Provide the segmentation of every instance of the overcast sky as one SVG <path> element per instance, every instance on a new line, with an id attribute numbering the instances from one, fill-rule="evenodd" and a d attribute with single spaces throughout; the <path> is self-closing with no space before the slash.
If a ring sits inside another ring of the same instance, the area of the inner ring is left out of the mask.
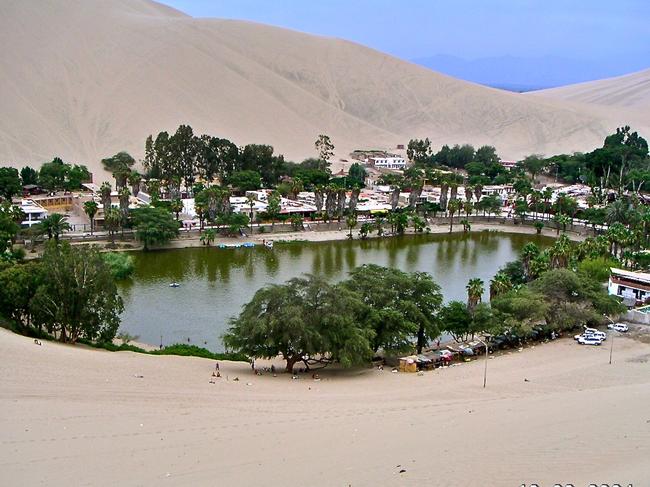
<path id="1" fill-rule="evenodd" d="M 365 0 L 163 0 L 168 4 L 196 17 L 210 17 L 244 19 L 280 26 L 316 34 L 345 38 L 409 60 L 444 54 L 470 59 L 507 55 L 526 58 L 548 56 L 603 62 L 610 69 L 625 71 L 650 67 L 650 0 Z"/>

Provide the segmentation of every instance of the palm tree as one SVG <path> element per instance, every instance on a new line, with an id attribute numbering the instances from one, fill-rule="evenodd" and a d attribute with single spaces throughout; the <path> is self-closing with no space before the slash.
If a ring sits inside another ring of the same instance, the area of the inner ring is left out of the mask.
<path id="1" fill-rule="evenodd" d="M 441 182 L 441 193 L 439 202 L 441 207 L 443 211 L 447 209 L 448 196 L 449 188 L 449 184 L 446 178 L 443 178 Z"/>
<path id="2" fill-rule="evenodd" d="M 205 245 L 209 246 L 216 238 L 216 233 L 214 229 L 210 228 L 202 232 L 200 237 L 200 241 Z"/>
<path id="3" fill-rule="evenodd" d="M 203 201 L 201 201 L 195 200 L 195 210 L 200 222 L 200 230 L 203 230 L 207 211 L 207 203 Z"/>
<path id="4" fill-rule="evenodd" d="M 109 182 L 104 182 L 100 188 L 100 194 L 101 202 L 105 212 L 111 205 L 111 196 L 112 188 Z"/>
<path id="5" fill-rule="evenodd" d="M 484 282 L 479 278 L 471 278 L 466 287 L 468 294 L 468 308 L 471 312 L 482 300 L 482 296 L 484 292 Z"/>
<path id="6" fill-rule="evenodd" d="M 378 217 L 375 218 L 375 227 L 378 236 L 382 236 L 383 232 L 383 226 L 385 222 L 384 218 L 378 216 Z"/>
<path id="7" fill-rule="evenodd" d="M 108 210 L 104 209 L 104 225 L 108 232 L 111 240 L 111 244 L 115 244 L 115 233 L 120 225 L 121 219 L 121 215 L 119 209 L 115 208 L 109 206 Z"/>
<path id="8" fill-rule="evenodd" d="M 291 199 L 293 200 L 297 200 L 298 194 L 299 193 L 304 190 L 304 186 L 302 180 L 299 178 L 294 178 L 291 182 L 291 184 L 289 194 Z"/>
<path id="9" fill-rule="evenodd" d="M 550 262 L 552 268 L 567 268 L 573 251 L 571 243 L 567 235 L 563 234 L 549 250 Z"/>
<path id="10" fill-rule="evenodd" d="M 129 201 L 131 193 L 128 187 L 124 186 L 119 192 L 120 218 L 120 225 L 123 239 L 124 229 L 128 221 L 129 213 Z"/>
<path id="11" fill-rule="evenodd" d="M 552 198 L 553 192 L 552 188 L 548 187 L 546 187 L 542 192 L 542 196 L 544 204 L 544 214 L 548 214 L 550 220 L 550 199 Z"/>
<path id="12" fill-rule="evenodd" d="M 452 233 L 453 229 L 453 217 L 456 212 L 460 209 L 462 204 L 459 200 L 455 199 L 453 199 L 448 202 L 447 209 L 449 214 L 450 220 L 450 228 L 449 233 Z"/>
<path id="13" fill-rule="evenodd" d="M 542 200 L 542 193 L 539 191 L 533 190 L 530 195 L 529 202 L 529 208 L 534 209 L 532 210 L 536 213 L 535 218 L 536 220 L 537 218 L 537 213 L 539 213 L 539 210 L 540 204 Z"/>
<path id="14" fill-rule="evenodd" d="M 90 221 L 91 229 L 91 236 L 94 231 L 95 220 L 94 219 L 98 211 L 99 205 L 93 200 L 84 202 L 83 208 Z"/>
<path id="15" fill-rule="evenodd" d="M 497 297 L 511 290 L 513 287 L 512 283 L 508 275 L 503 272 L 498 272 L 490 282 L 490 301 Z"/>
<path id="16" fill-rule="evenodd" d="M 415 232 L 417 233 L 421 233 L 424 229 L 426 227 L 426 223 L 425 220 L 420 217 L 416 215 L 413 215 L 411 219 L 411 224 L 413 227 Z"/>
<path id="17" fill-rule="evenodd" d="M 133 196 L 137 197 L 139 193 L 140 189 L 140 185 L 142 181 L 142 177 L 138 172 L 134 171 L 132 171 L 128 178 L 129 185 L 131 186 L 131 189 Z"/>
<path id="18" fill-rule="evenodd" d="M 352 230 L 357 226 L 358 220 L 357 221 L 357 216 L 353 214 L 350 215 L 346 217 L 346 224 L 349 230 L 349 234 L 348 237 L 351 241 L 353 239 Z"/>
<path id="19" fill-rule="evenodd" d="M 280 195 L 277 191 L 273 191 L 269 196 L 267 202 L 267 215 L 271 218 L 272 224 L 272 231 L 274 231 L 275 220 L 279 217 L 281 209 L 281 199 Z"/>
<path id="20" fill-rule="evenodd" d="M 474 206 L 472 202 L 468 200 L 463 203 L 463 209 L 466 215 L 466 216 L 470 216 L 473 212 L 474 208 Z"/>
<path id="21" fill-rule="evenodd" d="M 531 279 L 535 279 L 545 272 L 549 269 L 549 260 L 548 251 L 544 251 L 534 258 L 530 263 L 530 271 Z"/>
<path id="22" fill-rule="evenodd" d="M 541 221 L 536 221 L 534 224 L 534 228 L 536 229 L 536 233 L 539 235 L 544 227 L 544 223 Z"/>
<path id="23" fill-rule="evenodd" d="M 177 198 L 173 200 L 172 199 L 171 205 L 170 203 L 169 207 L 176 216 L 176 220 L 178 220 L 180 214 L 183 209 L 183 202 L 179 199 L 181 198 Z"/>
<path id="24" fill-rule="evenodd" d="M 524 271 L 524 273 L 529 281 L 530 279 L 530 264 L 532 260 L 540 254 L 540 249 L 535 243 L 529 242 L 522 248 L 521 255 L 521 260 Z"/>
<path id="25" fill-rule="evenodd" d="M 360 232 L 360 236 L 362 240 L 365 240 L 370 232 L 371 232 L 373 228 L 371 223 L 367 222 L 361 225 Z"/>
<path id="26" fill-rule="evenodd" d="M 554 219 L 556 224 L 556 235 L 559 235 L 560 229 L 560 227 L 562 227 L 562 231 L 566 233 L 566 226 L 570 221 L 569 217 L 566 215 L 560 213 L 555 215 Z"/>
<path id="27" fill-rule="evenodd" d="M 525 221 L 526 216 L 529 208 L 525 198 L 521 199 L 518 199 L 515 203 L 515 214 L 521 218 L 522 225 Z"/>
<path id="28" fill-rule="evenodd" d="M 630 213 L 630 205 L 625 201 L 621 198 L 620 198 L 607 206 L 606 213 L 606 221 L 611 225 L 616 223 L 620 223 L 625 225 L 628 224 Z"/>
<path id="29" fill-rule="evenodd" d="M 625 243 L 630 240 L 630 231 L 626 229 L 624 225 L 620 223 L 615 223 L 611 225 L 606 233 L 606 237 L 610 243 L 610 253 L 616 258 L 620 252 L 622 252 Z"/>
<path id="30" fill-rule="evenodd" d="M 253 214 L 256 201 L 256 199 L 252 194 L 248 194 L 246 197 L 248 205 L 249 205 L 249 212 L 250 226 L 251 236 L 253 233 Z"/>
<path id="31" fill-rule="evenodd" d="M 466 233 L 471 230 L 471 225 L 468 219 L 463 219 L 459 221 L 463 226 L 463 232 Z"/>
<path id="32" fill-rule="evenodd" d="M 58 244 L 59 238 L 62 233 L 71 229 L 70 225 L 67 221 L 67 216 L 58 213 L 54 213 L 44 218 L 40 223 L 40 233 L 47 233 L 49 239 L 53 238 Z"/>

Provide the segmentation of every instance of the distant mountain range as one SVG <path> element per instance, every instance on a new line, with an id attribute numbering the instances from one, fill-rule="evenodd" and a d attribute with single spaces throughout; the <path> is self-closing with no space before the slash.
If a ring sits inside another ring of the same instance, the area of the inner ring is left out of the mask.
<path id="1" fill-rule="evenodd" d="M 528 58 L 509 56 L 490 57 L 471 60 L 449 55 L 438 55 L 413 60 L 415 63 L 456 78 L 510 91 L 523 92 L 555 87 L 622 75 L 647 68 L 650 64 L 650 51 L 647 56 L 626 62 L 619 59 L 607 62 L 603 61 L 580 60 L 551 56 Z"/>

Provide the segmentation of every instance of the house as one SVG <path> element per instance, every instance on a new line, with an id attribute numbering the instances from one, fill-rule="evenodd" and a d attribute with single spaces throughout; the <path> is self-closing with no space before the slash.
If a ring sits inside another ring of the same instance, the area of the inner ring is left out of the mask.
<path id="1" fill-rule="evenodd" d="M 406 165 L 406 160 L 402 157 L 395 155 L 390 154 L 382 157 L 372 157 L 368 158 L 367 164 L 372 167 L 379 168 L 389 169 L 394 170 L 401 170 L 405 169 Z"/>
<path id="2" fill-rule="evenodd" d="M 501 198 L 502 200 L 506 200 L 511 195 L 515 193 L 514 187 L 508 184 L 506 185 L 487 185 L 482 188 L 482 196 L 489 196 L 495 194 Z"/>
<path id="3" fill-rule="evenodd" d="M 608 290 L 610 295 L 618 296 L 624 299 L 628 298 L 633 298 L 638 305 L 650 301 L 650 273 L 634 272 L 611 267 L 611 273 L 608 284 Z"/>
<path id="4" fill-rule="evenodd" d="M 20 205 L 17 205 L 21 210 L 25 216 L 24 220 L 21 221 L 21 226 L 24 228 L 28 228 L 34 225 L 39 223 L 48 216 L 48 211 L 40 205 L 32 200 L 28 199 L 26 200 L 21 200 Z"/>

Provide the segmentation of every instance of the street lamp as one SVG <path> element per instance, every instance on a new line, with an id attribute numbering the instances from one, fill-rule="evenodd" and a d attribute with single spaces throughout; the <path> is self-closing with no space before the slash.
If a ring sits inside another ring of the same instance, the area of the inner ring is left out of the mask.
<path id="1" fill-rule="evenodd" d="M 478 341 L 484 345 L 485 349 L 485 360 L 484 375 L 483 388 L 486 388 L 487 369 L 488 359 L 488 345 L 485 341 L 478 339 L 476 340 Z"/>
<path id="2" fill-rule="evenodd" d="M 616 330 L 612 329 L 611 338 L 610 348 L 609 361 L 610 366 L 612 363 L 613 347 L 615 334 Z M 613 325 L 614 321 L 609 318 L 606 314 L 602 315 L 609 320 Z"/>

